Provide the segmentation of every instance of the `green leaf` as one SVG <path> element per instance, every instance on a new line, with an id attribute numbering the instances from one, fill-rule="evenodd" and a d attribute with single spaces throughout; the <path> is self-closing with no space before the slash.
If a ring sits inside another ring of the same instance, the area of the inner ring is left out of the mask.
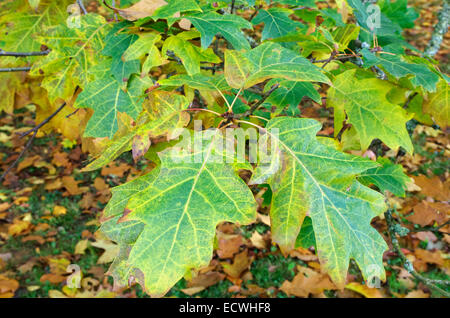
<path id="1" fill-rule="evenodd" d="M 408 63 L 403 61 L 397 56 L 384 53 L 384 54 L 375 55 L 365 48 L 361 52 L 364 57 L 364 66 L 369 67 L 376 65 L 383 67 L 386 71 L 396 77 L 397 79 L 409 75 L 413 75 L 411 81 L 415 87 L 420 86 L 426 90 L 432 92 L 436 91 L 436 85 L 439 80 L 439 76 L 433 72 L 425 65 Z"/>
<path id="2" fill-rule="evenodd" d="M 140 61 L 137 59 L 128 60 L 122 59 L 122 56 L 130 46 L 137 42 L 138 36 L 134 34 L 130 34 L 121 31 L 130 24 L 127 22 L 123 22 L 115 25 L 111 31 L 107 35 L 105 39 L 105 46 L 102 52 L 103 55 L 112 57 L 112 64 L 110 70 L 110 72 L 122 87 L 126 87 L 128 80 L 132 74 L 136 74 L 140 72 Z"/>
<path id="3" fill-rule="evenodd" d="M 108 58 L 98 54 L 103 49 L 104 43 L 104 37 L 109 27 L 104 18 L 99 15 L 89 14 L 81 17 L 80 28 L 76 28 L 72 29 L 65 25 L 59 25 L 48 28 L 44 35 L 38 37 L 39 41 L 45 44 L 52 49 L 51 53 L 42 59 L 33 64 L 30 74 L 36 76 L 45 76 L 41 85 L 47 90 L 50 101 L 53 101 L 59 98 L 66 100 L 72 97 L 76 86 L 83 88 L 90 82 L 96 78 L 94 72 L 95 66 Z"/>
<path id="4" fill-rule="evenodd" d="M 205 50 L 211 44 L 215 35 L 220 34 L 237 50 L 246 49 L 244 50 L 250 49 L 250 45 L 241 30 L 242 28 L 252 29 L 251 23 L 239 16 L 235 15 L 221 15 L 215 12 L 207 12 L 207 13 L 187 15 L 184 17 L 193 23 L 193 24 L 201 34 L 201 45 Z"/>
<path id="5" fill-rule="evenodd" d="M 4 14 L 0 19 L 0 29 L 3 25 L 6 27 L 2 32 L 2 43 L 1 47 L 4 51 L 21 52 L 33 52 L 40 51 L 42 42 L 36 35 L 45 33 L 47 28 L 65 21 L 67 18 L 67 9 L 69 4 L 74 3 L 69 0 L 56 1 L 47 1 L 40 3 L 32 0 L 29 4 L 37 7 L 32 9 L 28 5 L 24 8 L 10 7 L 1 8 Z M 2 64 L 16 63 L 17 59 L 13 57 L 2 57 Z M 24 1 L 14 1 L 17 6 L 23 6 Z M 27 57 L 26 60 L 31 61 L 35 61 L 37 57 Z"/>
<path id="6" fill-rule="evenodd" d="M 358 179 L 362 183 L 366 185 L 374 184 L 383 192 L 387 190 L 397 196 L 404 197 L 405 195 L 405 191 L 407 188 L 407 184 L 411 181 L 409 177 L 403 173 L 403 169 L 401 165 L 391 163 L 389 159 L 384 158 L 380 158 L 376 161 L 383 166 L 371 169 L 370 169 L 362 173 Z"/>
<path id="7" fill-rule="evenodd" d="M 225 60 L 225 76 L 229 85 L 234 88 L 248 88 L 270 78 L 280 78 L 292 81 L 317 82 L 330 83 L 328 77 L 322 73 L 321 69 L 314 65 L 308 60 L 300 56 L 294 52 L 279 45 L 271 42 L 266 42 L 255 48 L 245 53 L 241 53 L 237 51 L 226 51 Z"/>
<path id="8" fill-rule="evenodd" d="M 214 236 L 217 224 L 224 221 L 246 224 L 254 220 L 256 216 L 256 203 L 250 190 L 236 173 L 232 164 L 214 163 L 214 157 L 223 155 L 221 150 L 217 150 L 215 145 L 223 138 L 217 132 L 208 138 L 204 138 L 202 149 L 198 153 L 166 152 L 161 154 L 161 169 L 152 185 L 132 196 L 127 206 L 127 214 L 124 221 L 133 220 L 141 221 L 145 224 L 144 229 L 133 246 L 126 261 L 127 267 L 126 271 L 121 270 L 122 282 L 132 276 L 152 295 L 162 295 L 180 279 L 190 268 L 197 268 L 207 265 L 212 257 Z M 201 154 L 201 160 L 194 160 Z"/>
<path id="9" fill-rule="evenodd" d="M 168 19 L 169 28 L 176 20 L 180 19 L 179 13 L 190 11 L 202 11 L 195 0 L 169 0 L 167 5 L 165 5 L 157 9 L 152 16 L 155 21 L 158 19 Z"/>
<path id="10" fill-rule="evenodd" d="M 321 123 L 311 119 L 298 119 L 286 117 L 278 117 L 270 120 L 266 127 L 268 138 L 274 138 L 279 151 L 272 150 L 274 159 L 267 165 L 258 165 L 252 178 L 251 184 L 259 184 L 268 181 L 272 190 L 271 223 L 273 240 L 278 243 L 283 251 L 288 251 L 294 247 L 300 228 L 307 213 L 311 216 L 320 262 L 338 287 L 344 287 L 350 259 L 354 259 L 361 269 L 364 279 L 374 276 L 385 279 L 382 256 L 387 247 L 382 237 L 370 224 L 371 219 L 384 212 L 386 207 L 383 196 L 377 192 L 360 184 L 356 179 L 359 174 L 378 165 L 367 159 L 342 153 L 317 141 L 316 134 L 321 128 Z M 275 128 L 279 133 L 275 134 Z"/>
<path id="11" fill-rule="evenodd" d="M 312 83 L 307 82 L 289 81 L 285 80 L 271 79 L 265 86 L 264 90 L 266 91 L 270 89 L 275 83 L 279 83 L 280 87 L 271 94 L 266 101 L 278 107 L 278 113 L 287 107 L 288 115 L 298 115 L 299 111 L 298 106 L 304 96 L 308 96 L 317 103 L 321 103 L 321 97 L 317 90 L 314 87 Z"/>
<path id="12" fill-rule="evenodd" d="M 255 25 L 262 23 L 264 23 L 264 28 L 262 32 L 262 41 L 263 41 L 269 38 L 276 38 L 287 34 L 291 32 L 295 31 L 297 26 L 301 26 L 302 24 L 296 21 L 291 20 L 289 17 L 295 11 L 285 8 L 281 8 L 276 7 L 266 10 L 260 10 L 258 14 L 253 18 L 251 22 Z"/>
<path id="13" fill-rule="evenodd" d="M 119 222 L 125 212 L 125 209 L 130 198 L 149 187 L 153 184 L 159 172 L 159 169 L 154 169 L 148 174 L 116 187 L 111 190 L 112 196 L 105 208 L 102 214 L 101 221 L 102 222 L 100 230 L 110 239 L 120 244 L 134 244 L 144 227 L 144 223 L 136 220 L 126 221 Z"/>
<path id="14" fill-rule="evenodd" d="M 218 75 L 210 76 L 199 73 L 191 76 L 184 74 L 176 75 L 171 77 L 167 79 L 159 80 L 158 83 L 163 86 L 180 86 L 185 85 L 190 87 L 194 89 L 214 91 L 219 90 L 221 91 L 230 89 L 230 87 L 227 83 L 223 75 Z"/>
<path id="15" fill-rule="evenodd" d="M 335 125 L 334 129 L 336 134 L 342 129 L 346 114 L 348 118 L 346 121 L 354 126 L 359 137 L 363 151 L 368 148 L 373 139 L 381 139 L 389 148 L 396 149 L 401 146 L 409 153 L 413 153 L 413 146 L 406 128 L 406 122 L 412 118 L 403 108 L 388 101 L 386 97 L 387 92 L 393 88 L 388 82 L 374 78 L 358 79 L 356 75 L 357 70 L 350 70 L 336 76 L 332 87 L 328 90 L 327 106 L 334 107 L 335 113 Z"/>
<path id="16" fill-rule="evenodd" d="M 188 41 L 189 40 L 198 37 L 198 32 L 194 31 L 189 31 L 177 34 L 176 36 L 172 36 L 166 39 L 162 48 L 162 53 L 166 55 L 168 50 L 172 51 L 175 55 L 181 59 L 181 61 L 185 67 L 186 71 L 189 75 L 200 73 L 200 66 L 201 62 L 217 63 L 221 62 L 220 58 L 216 56 L 211 48 L 206 49 L 206 50 L 199 47 Z"/>
<path id="17" fill-rule="evenodd" d="M 142 109 L 142 104 L 144 100 L 143 92 L 153 84 L 149 77 L 143 79 L 136 77 L 132 77 L 127 91 L 123 91 L 119 83 L 108 75 L 89 84 L 78 96 L 74 107 L 85 108 L 90 108 L 94 110 L 94 113 L 90 119 L 85 129 L 84 136 L 88 137 L 107 137 L 112 138 L 116 132 L 118 128 L 117 116 L 118 112 L 125 112 L 135 120 Z"/>
<path id="18" fill-rule="evenodd" d="M 299 234 L 296 240 L 295 247 L 298 248 L 298 247 L 307 248 L 313 247 L 317 249 L 314 230 L 312 222 L 312 219 L 308 216 L 306 216 L 301 227 L 300 233 Z"/>
<path id="19" fill-rule="evenodd" d="M 450 126 L 450 91 L 448 83 L 444 80 L 440 80 L 438 84 L 436 93 L 430 94 L 424 104 L 423 111 L 431 115 L 441 128 L 445 129 Z"/>

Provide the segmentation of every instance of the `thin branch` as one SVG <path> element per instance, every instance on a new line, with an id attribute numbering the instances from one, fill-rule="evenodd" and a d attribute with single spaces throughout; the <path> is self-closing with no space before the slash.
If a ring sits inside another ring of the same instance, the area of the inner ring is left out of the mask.
<path id="1" fill-rule="evenodd" d="M 77 2 L 80 8 L 86 16 L 87 13 L 88 15 L 88 13 L 84 5 L 82 0 L 77 0 Z"/>
<path id="2" fill-rule="evenodd" d="M 433 226 L 428 226 L 415 228 L 409 231 L 414 232 L 418 232 L 429 231 L 437 233 L 440 233 L 446 235 L 450 235 L 447 233 L 439 231 L 444 227 L 450 224 L 450 220 L 440 225 L 435 227 Z M 450 282 L 449 283 L 450 285 Z"/>
<path id="3" fill-rule="evenodd" d="M 39 124 L 25 132 L 20 134 L 20 138 L 22 138 L 32 133 L 32 136 L 28 141 L 25 147 L 21 152 L 18 157 L 7 169 L 1 176 L 0 178 L 0 182 L 4 179 L 7 174 L 16 166 L 25 153 L 30 147 L 37 134 L 39 129 L 46 124 L 54 117 L 66 106 L 66 102 L 64 102 L 58 109 L 43 121 Z M 78 89 L 78 86 L 75 91 L 75 93 Z"/>
<path id="4" fill-rule="evenodd" d="M 388 209 L 385 213 L 385 217 L 391 242 L 397 254 L 400 258 L 402 262 L 404 268 L 415 278 L 421 282 L 426 286 L 432 290 L 446 297 L 450 297 L 450 293 L 440 288 L 435 284 L 449 285 L 450 281 L 440 280 L 435 280 L 427 278 L 416 272 L 412 264 L 406 257 L 402 251 L 396 236 L 396 229 L 391 209 Z"/>
<path id="5" fill-rule="evenodd" d="M 443 6 L 441 10 L 438 14 L 438 21 L 434 29 L 430 42 L 425 50 L 424 55 L 432 57 L 436 55 L 440 48 L 443 41 L 444 37 L 448 30 L 450 17 L 450 5 L 449 0 L 443 0 Z"/>
<path id="6" fill-rule="evenodd" d="M 58 109 L 43 121 L 39 124 L 25 132 L 20 134 L 20 138 L 22 138 L 28 135 L 33 132 L 37 132 L 40 128 L 46 124 L 54 117 L 66 106 L 66 102 L 64 102 Z"/>
<path id="7" fill-rule="evenodd" d="M 235 114 L 231 117 L 234 118 L 238 119 L 240 118 L 247 117 L 253 114 L 253 112 L 257 110 L 259 106 L 261 106 L 274 91 L 279 88 L 279 84 L 277 83 L 278 84 L 274 84 L 267 92 L 263 94 L 260 100 L 259 100 L 251 106 L 251 108 L 245 112 L 240 114 Z"/>
<path id="8" fill-rule="evenodd" d="M 235 0 L 232 0 L 231 5 L 230 12 L 232 15 L 235 9 Z"/>
<path id="9" fill-rule="evenodd" d="M 26 145 L 14 162 L 10 165 L 7 169 L 0 177 L 0 182 L 4 179 L 9 172 L 16 166 L 25 153 L 30 147 L 33 141 L 37 134 L 37 130 L 36 132 L 35 130 L 32 136 L 28 141 Z"/>
<path id="10" fill-rule="evenodd" d="M 410 103 L 418 94 L 418 92 L 414 92 L 413 94 L 409 95 L 403 107 L 405 109 L 407 109 Z"/>
<path id="11" fill-rule="evenodd" d="M 50 52 L 50 50 L 41 51 L 37 52 L 8 52 L 1 49 L 0 50 L 0 56 L 8 56 L 19 57 L 38 56 L 48 55 Z"/>
<path id="12" fill-rule="evenodd" d="M 27 72 L 31 70 L 31 67 L 17 67 L 15 68 L 0 68 L 0 73 L 3 72 L 19 72 L 23 71 Z"/>

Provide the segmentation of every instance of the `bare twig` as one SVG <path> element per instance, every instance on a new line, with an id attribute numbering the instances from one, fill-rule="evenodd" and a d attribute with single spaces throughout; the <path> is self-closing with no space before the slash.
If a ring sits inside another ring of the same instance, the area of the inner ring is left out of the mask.
<path id="1" fill-rule="evenodd" d="M 64 102 L 58 109 L 43 121 L 39 124 L 25 132 L 20 134 L 20 138 L 22 138 L 28 135 L 33 132 L 37 132 L 40 128 L 46 124 L 54 117 L 66 106 L 66 102 Z"/>
<path id="2" fill-rule="evenodd" d="M 275 84 L 266 92 L 262 95 L 260 100 L 259 100 L 251 106 L 251 108 L 245 112 L 240 114 L 233 114 L 232 118 L 238 119 L 240 118 L 247 117 L 253 114 L 253 112 L 257 110 L 259 106 L 261 106 L 274 91 L 279 88 L 279 83 Z"/>
<path id="3" fill-rule="evenodd" d="M 0 182 L 4 179 L 7 174 L 16 166 L 25 153 L 30 147 L 32 143 L 36 136 L 39 129 L 46 124 L 54 117 L 66 106 L 66 102 L 64 102 L 58 109 L 43 121 L 39 124 L 25 132 L 20 134 L 20 138 L 22 138 L 32 133 L 32 136 L 28 141 L 25 147 L 21 152 L 18 157 L 7 169 L 1 176 L 0 178 Z"/>
<path id="4" fill-rule="evenodd" d="M 448 234 L 440 231 L 442 228 L 450 224 L 450 221 L 448 221 L 436 227 L 430 226 L 420 227 L 409 230 L 412 232 L 418 232 L 429 231 L 437 233 L 440 233 L 446 235 L 450 235 Z M 449 283 L 450 285 L 450 282 Z"/>
<path id="5" fill-rule="evenodd" d="M 426 286 L 432 290 L 446 297 L 450 297 L 450 293 L 435 285 L 437 284 L 446 285 L 450 285 L 450 281 L 442 280 L 435 280 L 427 278 L 416 272 L 412 264 L 406 257 L 402 251 L 396 236 L 396 231 L 395 222 L 392 215 L 392 210 L 388 209 L 385 213 L 385 217 L 391 242 L 397 254 L 400 258 L 402 262 L 404 268 L 415 278 L 421 282 Z"/>
<path id="6" fill-rule="evenodd" d="M 86 16 L 87 13 L 88 15 L 88 13 L 84 5 L 82 0 L 77 0 L 77 2 L 80 8 Z"/>
<path id="7" fill-rule="evenodd" d="M 410 103 L 418 94 L 418 92 L 414 92 L 413 94 L 409 95 L 403 107 L 405 109 L 407 109 Z"/>
<path id="8" fill-rule="evenodd" d="M 19 57 L 38 56 L 48 55 L 50 52 L 50 50 L 41 51 L 37 52 L 8 52 L 1 49 L 0 50 L 0 56 L 8 56 Z"/>
<path id="9" fill-rule="evenodd" d="M 32 136 L 28 141 L 26 145 L 14 162 L 10 165 L 7 169 L 0 177 L 0 182 L 4 179 L 9 172 L 16 166 L 25 153 L 30 147 L 33 141 L 37 134 L 37 130 L 36 132 L 35 130 Z"/>
<path id="10" fill-rule="evenodd" d="M 0 73 L 3 72 L 19 72 L 23 71 L 27 72 L 31 70 L 31 67 L 17 67 L 15 68 L 0 68 Z"/>

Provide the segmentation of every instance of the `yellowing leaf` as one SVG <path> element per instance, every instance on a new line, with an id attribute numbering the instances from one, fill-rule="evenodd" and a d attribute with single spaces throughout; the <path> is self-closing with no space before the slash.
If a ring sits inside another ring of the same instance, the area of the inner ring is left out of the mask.
<path id="1" fill-rule="evenodd" d="M 256 203 L 248 187 L 236 174 L 232 164 L 214 163 L 218 156 L 223 156 L 223 149 L 217 148 L 216 144 L 222 140 L 218 132 L 203 139 L 201 152 L 191 153 L 182 151 L 167 151 L 161 154 L 161 166 L 159 172 L 149 174 L 155 178 L 149 186 L 133 195 L 128 203 L 123 221 L 141 221 L 145 226 L 133 246 L 125 246 L 115 265 L 110 271 L 119 283 L 125 284 L 132 275 L 151 295 L 162 295 L 191 268 L 199 268 L 208 264 L 212 255 L 215 229 L 219 222 L 226 221 L 244 224 L 251 222 L 256 216 Z M 193 162 L 198 156 L 202 154 L 201 160 Z"/>
<path id="2" fill-rule="evenodd" d="M 430 94 L 425 102 L 423 106 L 424 111 L 432 116 L 438 125 L 439 125 L 444 129 L 450 126 L 450 91 L 449 84 L 445 80 L 441 80 L 438 84 L 436 93 Z"/>
<path id="3" fill-rule="evenodd" d="M 269 78 L 280 78 L 293 81 L 320 82 L 326 83 L 330 82 L 327 76 L 323 74 L 321 69 L 314 65 L 308 60 L 304 58 L 292 51 L 272 42 L 265 42 L 256 48 L 245 53 L 235 52 L 227 54 L 225 64 L 225 76 L 229 85 L 234 88 L 249 88 Z"/>
<path id="4" fill-rule="evenodd" d="M 392 87 L 389 83 L 375 78 L 363 79 L 357 79 L 356 70 L 350 70 L 338 75 L 333 82 L 333 86 L 329 89 L 327 103 L 329 107 L 334 107 L 335 111 L 335 125 L 334 130 L 336 135 L 342 129 L 346 113 L 348 117 L 348 122 L 354 126 L 359 137 L 362 149 L 366 151 L 373 139 L 377 138 L 381 140 L 389 147 L 395 150 L 401 146 L 409 153 L 413 153 L 413 146 L 406 128 L 406 122 L 413 118 L 401 107 L 391 103 L 386 99 L 386 94 Z"/>
<path id="5" fill-rule="evenodd" d="M 334 283 L 339 287 L 344 286 L 350 258 L 354 259 L 361 269 L 364 278 L 375 277 L 385 278 L 382 256 L 387 247 L 384 240 L 370 224 L 371 219 L 385 211 L 384 196 L 360 184 L 356 179 L 359 174 L 378 165 L 372 161 L 340 152 L 319 142 L 315 136 L 321 128 L 320 122 L 310 119 L 297 119 L 285 117 L 271 119 L 266 127 L 268 133 L 265 136 L 275 139 L 280 151 L 267 165 L 258 165 L 252 178 L 251 184 L 268 182 L 272 188 L 271 224 L 273 240 L 278 243 L 283 250 L 289 251 L 293 248 L 307 211 L 311 217 L 317 246 L 319 259 L 323 268 L 327 270 Z M 271 133 L 271 129 L 278 129 L 278 135 Z"/>

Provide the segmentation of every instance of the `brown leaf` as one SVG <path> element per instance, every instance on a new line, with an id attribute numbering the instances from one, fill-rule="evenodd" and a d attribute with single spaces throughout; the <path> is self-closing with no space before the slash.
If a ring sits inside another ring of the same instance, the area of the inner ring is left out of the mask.
<path id="1" fill-rule="evenodd" d="M 421 290 L 415 290 L 410 292 L 403 298 L 429 298 L 430 296 L 430 295 L 426 293 Z"/>
<path id="2" fill-rule="evenodd" d="M 48 281 L 52 284 L 57 284 L 61 283 L 66 280 L 67 277 L 59 274 L 47 273 L 49 274 L 45 274 L 40 277 L 40 282 L 42 283 L 46 283 L 44 282 Z"/>
<path id="3" fill-rule="evenodd" d="M 22 161 L 18 164 L 16 171 L 19 172 L 22 170 L 27 168 L 31 166 L 37 161 L 42 158 L 38 155 L 34 155 L 36 156 L 28 157 L 27 157 Z"/>
<path id="4" fill-rule="evenodd" d="M 426 226 L 436 222 L 439 224 L 445 223 L 448 218 L 448 214 L 450 211 L 450 207 L 448 204 L 437 202 L 431 202 L 423 201 L 416 205 L 413 209 L 414 213 L 405 218 L 409 221 L 422 226 Z"/>
<path id="5" fill-rule="evenodd" d="M 108 189 L 109 189 L 109 187 L 103 179 L 99 177 L 97 177 L 94 181 L 94 186 L 97 191 L 102 191 Z"/>
<path id="6" fill-rule="evenodd" d="M 80 182 L 75 180 L 74 177 L 70 176 L 65 176 L 62 178 L 62 182 L 64 186 L 70 195 L 77 195 L 82 193 L 84 191 L 78 187 L 78 183 L 80 183 Z"/>
<path id="7" fill-rule="evenodd" d="M 225 275 L 221 273 L 216 271 L 212 271 L 212 272 L 203 273 L 198 275 L 188 282 L 187 286 L 190 287 L 203 287 L 205 288 L 214 285 L 225 278 Z"/>
<path id="8" fill-rule="evenodd" d="M 421 176 L 414 177 L 415 184 L 421 188 L 421 192 L 427 196 L 432 197 L 438 200 L 442 201 L 446 201 L 450 200 L 450 187 L 442 182 L 438 176 L 434 176 L 434 177 L 430 179 L 423 175 L 419 175 Z"/>
<path id="9" fill-rule="evenodd" d="M 32 241 L 36 241 L 41 245 L 45 243 L 45 239 L 41 236 L 37 235 L 29 235 L 27 236 L 22 238 L 21 241 L 25 243 L 25 242 Z"/>
<path id="10" fill-rule="evenodd" d="M 167 2 L 163 0 L 142 0 L 128 8 L 122 9 L 111 7 L 109 7 L 124 18 L 130 21 L 133 21 L 151 16 L 154 12 L 158 8 L 167 4 Z"/>
<path id="11" fill-rule="evenodd" d="M 248 269 L 253 260 L 253 257 L 248 257 L 248 253 L 246 249 L 244 251 L 240 253 L 235 256 L 233 264 L 225 263 L 227 262 L 222 262 L 221 265 L 223 266 L 224 270 L 225 273 L 232 278 L 239 278 L 244 271 Z"/>
<path id="12" fill-rule="evenodd" d="M 0 206 L 0 212 L 3 212 L 7 210 L 11 207 L 11 204 L 7 202 L 3 202 L 5 203 L 1 203 Z"/>
<path id="13" fill-rule="evenodd" d="M 69 167 L 71 166 L 70 162 L 68 158 L 68 154 L 64 152 L 57 152 L 53 154 L 52 164 L 53 164 L 58 167 Z"/>
<path id="14" fill-rule="evenodd" d="M 302 266 L 298 266 L 298 274 L 294 278 L 292 282 L 286 281 L 283 283 L 280 289 L 288 295 L 293 295 L 299 297 L 308 297 L 309 294 L 317 294 L 321 293 L 325 290 L 336 289 L 336 287 L 331 281 L 328 275 L 319 273 L 311 269 Z"/>
<path id="15" fill-rule="evenodd" d="M 114 163 L 111 164 L 106 166 L 102 168 L 101 173 L 102 176 L 113 175 L 114 175 L 121 178 L 125 173 L 127 171 L 130 169 L 130 166 L 125 163 L 122 163 L 118 166 L 114 165 L 116 164 Z"/>
<path id="16" fill-rule="evenodd" d="M 436 251 L 432 252 L 427 250 L 421 249 L 416 249 L 414 252 L 415 256 L 419 259 L 427 263 L 434 264 L 441 266 L 445 263 L 439 251 Z"/>
<path id="17" fill-rule="evenodd" d="M 19 287 L 19 283 L 17 280 L 6 277 L 7 276 L 0 275 L 0 298 L 3 293 L 3 297 L 7 298 L 13 297 L 14 293 Z M 8 295 L 12 294 L 12 296 L 8 297 L 5 294 L 9 294 Z"/>
<path id="18" fill-rule="evenodd" d="M 220 259 L 221 258 L 232 258 L 235 253 L 239 252 L 240 247 L 242 244 L 242 237 L 239 235 L 229 235 L 218 232 L 217 236 L 218 238 L 218 246 L 217 253 Z"/>

